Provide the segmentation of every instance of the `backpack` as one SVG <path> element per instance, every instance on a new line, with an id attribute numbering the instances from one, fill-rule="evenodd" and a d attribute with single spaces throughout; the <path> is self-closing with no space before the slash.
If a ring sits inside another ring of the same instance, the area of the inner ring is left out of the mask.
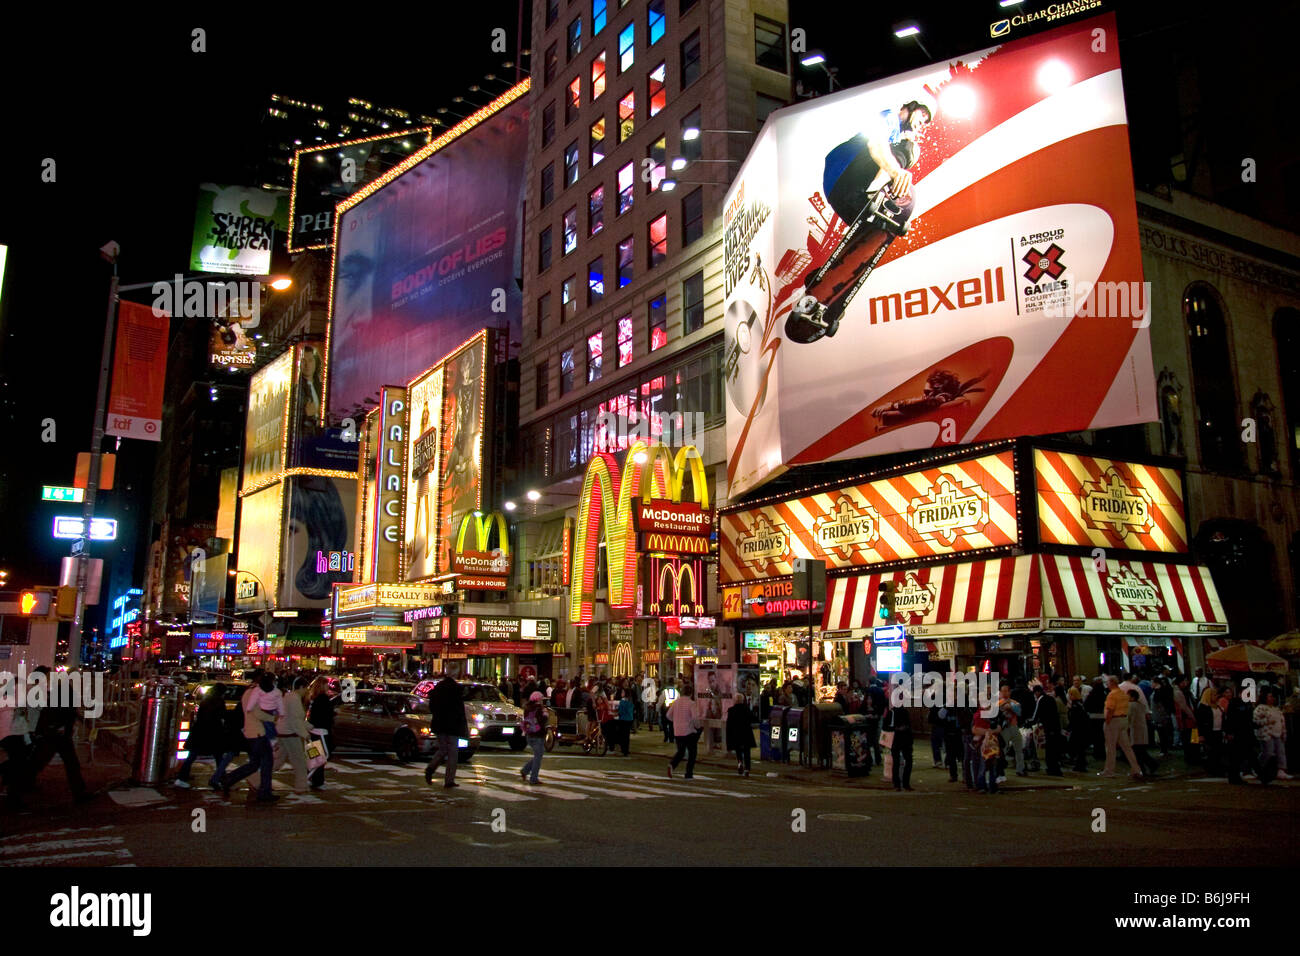
<path id="1" fill-rule="evenodd" d="M 535 736 L 540 735 L 543 729 L 541 715 L 545 712 L 540 708 L 524 712 L 523 723 L 524 731 L 526 735 Z"/>

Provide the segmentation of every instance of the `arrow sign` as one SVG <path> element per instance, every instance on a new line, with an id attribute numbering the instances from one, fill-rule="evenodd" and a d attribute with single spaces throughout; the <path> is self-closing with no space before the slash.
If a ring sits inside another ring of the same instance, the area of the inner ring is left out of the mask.
<path id="1" fill-rule="evenodd" d="M 889 625 L 885 626 L 878 626 L 873 629 L 873 637 L 874 641 L 877 645 L 884 644 L 898 644 L 904 642 L 906 635 L 905 628 L 900 625 Z"/>

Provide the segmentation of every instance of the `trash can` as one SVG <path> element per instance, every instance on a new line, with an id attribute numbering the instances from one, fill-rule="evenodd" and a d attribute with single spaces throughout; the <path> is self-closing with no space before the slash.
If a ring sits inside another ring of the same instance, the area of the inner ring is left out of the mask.
<path id="1" fill-rule="evenodd" d="M 869 772 L 871 765 L 871 756 L 865 718 L 857 714 L 848 714 L 833 720 L 830 727 L 831 768 L 833 772 L 850 777 L 864 776 Z"/>
<path id="2" fill-rule="evenodd" d="M 785 712 L 783 743 L 784 752 L 783 759 L 787 762 L 802 762 L 802 756 L 806 746 L 804 722 L 805 707 L 788 707 Z"/>
<path id="3" fill-rule="evenodd" d="M 771 736 L 771 721 L 766 719 L 759 723 L 759 738 L 760 760 L 773 760 L 773 744 Z"/>
<path id="4" fill-rule="evenodd" d="M 830 730 L 833 721 L 837 720 L 843 713 L 841 705 L 831 702 L 818 702 L 807 709 L 809 726 L 806 732 L 809 764 L 825 768 L 830 766 L 831 749 Z"/>
<path id="5" fill-rule="evenodd" d="M 783 762 L 787 760 L 786 734 L 784 730 L 785 714 L 788 708 L 783 706 L 773 706 L 770 712 L 768 722 L 768 735 L 765 742 L 768 755 L 765 759 Z"/>
<path id="6" fill-rule="evenodd" d="M 137 740 L 132 769 L 132 781 L 138 785 L 151 786 L 161 784 L 165 779 L 172 765 L 177 742 L 177 727 L 179 707 L 178 687 L 171 683 L 155 680 L 147 683 L 142 696 Z"/>

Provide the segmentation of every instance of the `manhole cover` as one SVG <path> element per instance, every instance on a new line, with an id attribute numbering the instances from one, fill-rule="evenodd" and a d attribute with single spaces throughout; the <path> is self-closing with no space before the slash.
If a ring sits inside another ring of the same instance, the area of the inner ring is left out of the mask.
<path id="1" fill-rule="evenodd" d="M 838 822 L 857 822 L 868 821 L 872 818 L 867 815 L 852 813 L 825 813 L 817 815 L 817 819 L 822 820 Z"/>

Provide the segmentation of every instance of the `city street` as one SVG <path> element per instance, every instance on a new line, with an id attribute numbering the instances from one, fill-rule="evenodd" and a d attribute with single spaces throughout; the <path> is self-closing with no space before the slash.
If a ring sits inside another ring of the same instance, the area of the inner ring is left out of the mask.
<path id="1" fill-rule="evenodd" d="M 1300 781 L 1231 787 L 1224 781 L 1176 776 L 1140 786 L 1125 778 L 1101 780 L 1094 775 L 1016 778 L 996 796 L 969 793 L 929 766 L 916 770 L 912 794 L 883 789 L 878 775 L 856 780 L 755 762 L 752 777 L 741 780 L 721 754 L 701 764 L 693 780 L 667 778 L 657 742 L 653 754 L 597 757 L 565 753 L 546 755 L 540 788 L 522 784 L 517 772 L 525 757 L 503 750 L 485 750 L 458 771 L 459 789 L 425 785 L 421 764 L 402 765 L 382 755 L 346 754 L 331 763 L 325 792 L 294 796 L 287 770 L 275 776 L 281 802 L 271 807 L 245 805 L 242 793 L 228 803 L 211 790 L 118 789 L 83 808 L 62 807 L 6 819 L 0 865 L 135 866 L 350 865 L 560 865 L 625 861 L 639 865 L 820 865 L 1227 866 L 1293 865 L 1300 856 L 1300 838 L 1287 823 L 1300 806 Z M 1105 810 L 1105 832 L 1093 832 L 1096 808 Z M 203 810 L 207 832 L 194 832 L 195 810 Z M 199 763 L 193 780 L 204 784 L 210 771 Z M 805 811 L 806 830 L 795 832 L 797 810 Z M 656 739 L 644 733 L 634 738 L 634 749 Z M 57 781 L 57 767 L 45 779 Z"/>

